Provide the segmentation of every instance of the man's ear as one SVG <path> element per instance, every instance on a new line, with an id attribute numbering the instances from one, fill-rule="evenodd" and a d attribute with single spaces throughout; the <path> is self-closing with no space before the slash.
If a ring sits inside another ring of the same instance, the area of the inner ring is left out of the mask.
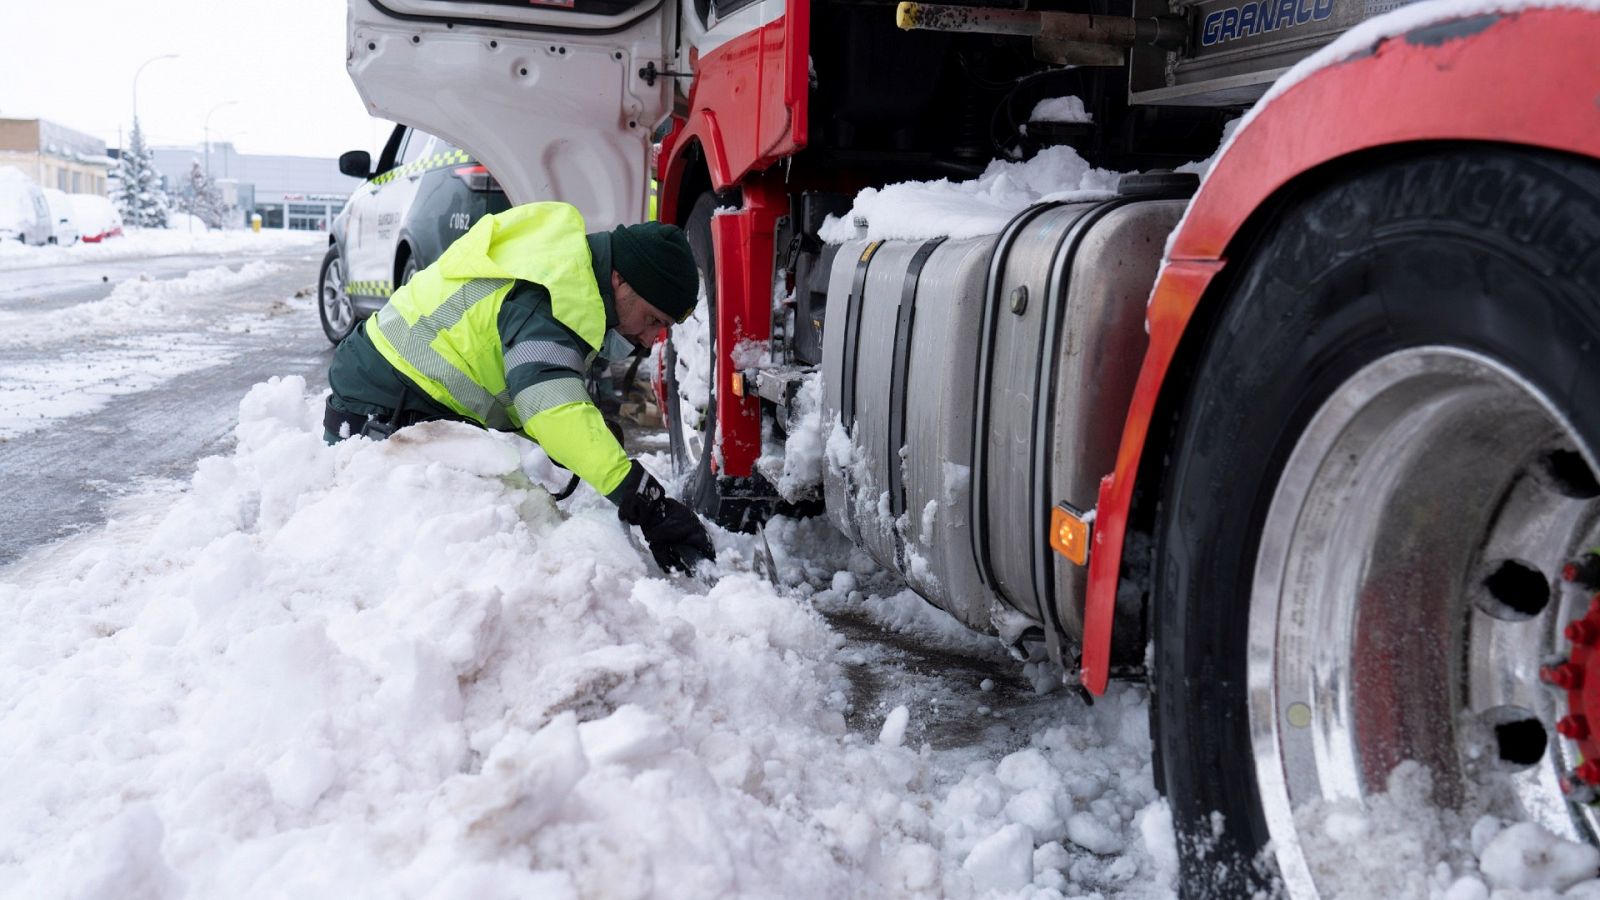
<path id="1" fill-rule="evenodd" d="M 611 274 L 611 284 L 614 292 L 624 284 L 624 282 L 619 273 L 613 270 Z"/>

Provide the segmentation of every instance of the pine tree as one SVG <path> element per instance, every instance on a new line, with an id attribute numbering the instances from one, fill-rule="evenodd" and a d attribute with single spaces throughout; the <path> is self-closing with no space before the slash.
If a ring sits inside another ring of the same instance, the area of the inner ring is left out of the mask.
<path id="1" fill-rule="evenodd" d="M 153 154 L 145 144 L 139 122 L 135 118 L 128 146 L 123 149 L 117 170 L 118 184 L 114 199 L 125 223 L 132 226 L 162 228 L 166 226 L 170 203 L 162 184 L 162 180 L 154 165 Z"/>
<path id="2" fill-rule="evenodd" d="M 195 216 L 205 223 L 208 228 L 216 229 L 222 227 L 224 215 L 224 205 L 222 195 L 220 190 L 202 168 L 199 160 L 193 160 L 187 184 L 182 199 L 183 211 Z"/>

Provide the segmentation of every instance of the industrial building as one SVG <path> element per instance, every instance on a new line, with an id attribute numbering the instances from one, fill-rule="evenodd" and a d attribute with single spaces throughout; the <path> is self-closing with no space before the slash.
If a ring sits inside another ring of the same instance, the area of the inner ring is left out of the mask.
<path id="1" fill-rule="evenodd" d="M 40 186 L 56 188 L 64 192 L 106 195 L 108 171 L 115 161 L 108 157 L 106 144 L 103 140 L 45 119 L 0 118 L 0 164 L 23 172 Z"/>

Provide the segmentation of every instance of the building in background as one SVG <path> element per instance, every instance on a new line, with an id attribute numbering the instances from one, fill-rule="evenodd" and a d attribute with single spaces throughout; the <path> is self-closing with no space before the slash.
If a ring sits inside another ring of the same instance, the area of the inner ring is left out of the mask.
<path id="1" fill-rule="evenodd" d="M 42 187 L 55 188 L 67 193 L 107 195 L 107 173 L 114 161 L 108 157 L 106 144 L 103 140 L 44 119 L 22 119 L 0 118 L 0 164 L 22 171 Z"/>
<path id="2" fill-rule="evenodd" d="M 244 225 L 253 213 L 261 214 L 264 228 L 326 231 L 339 210 L 361 181 L 341 174 L 336 159 L 327 158 L 241 154 L 228 142 L 214 142 L 210 145 L 209 174 L 222 190 L 235 224 Z M 170 192 L 187 183 L 191 168 L 197 160 L 205 168 L 209 160 L 204 145 L 180 147 L 154 147 L 155 166 L 163 176 Z"/>

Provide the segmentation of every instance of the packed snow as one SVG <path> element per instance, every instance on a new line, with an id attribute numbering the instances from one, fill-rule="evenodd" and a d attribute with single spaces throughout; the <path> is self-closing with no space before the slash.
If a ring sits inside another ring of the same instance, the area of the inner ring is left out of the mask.
<path id="1" fill-rule="evenodd" d="M 1091 123 L 1093 119 L 1081 98 L 1073 95 L 1042 100 L 1035 105 L 1028 118 L 1028 122 L 1066 123 Z"/>
<path id="2" fill-rule="evenodd" d="M 109 237 L 98 243 L 82 243 L 70 246 L 25 246 L 15 241 L 0 241 L 0 270 L 66 265 L 115 259 L 131 259 L 182 254 L 210 254 L 234 256 L 269 253 L 288 248 L 326 246 L 327 233 L 306 231 L 268 230 L 258 232 L 243 230 L 188 231 L 184 230 L 128 228 L 120 236 Z"/>
<path id="3" fill-rule="evenodd" d="M 862 190 L 854 200 L 851 210 L 843 217 L 829 216 L 820 230 L 821 239 L 834 244 L 857 239 L 925 240 L 943 236 L 960 239 L 998 233 L 1015 214 L 1040 201 L 1100 199 L 1114 194 L 1121 173 L 1092 167 L 1071 147 L 1059 146 L 1044 149 L 1028 161 L 993 160 L 978 178 L 956 182 L 944 179 L 927 182 L 909 182 Z"/>
<path id="4" fill-rule="evenodd" d="M 796 392 L 790 423 L 782 441 L 771 439 L 763 441 L 763 455 L 757 462 L 757 468 L 771 483 L 785 501 L 795 503 L 814 498 L 818 495 L 822 478 L 825 444 L 822 425 L 822 380 L 819 371 L 805 376 Z"/>
<path id="5" fill-rule="evenodd" d="M 135 503 L 103 530 L 68 541 L 0 573 L 0 610 L 8 639 L 0 648 L 0 894 L 8 896 L 662 896 L 977 896 L 990 889 L 1026 897 L 1097 892 L 1131 898 L 1171 896 L 1171 836 L 1152 783 L 1143 693 L 1119 687 L 1093 709 L 1061 694 L 1036 699 L 1013 721 L 979 714 L 989 738 L 936 747 L 934 735 L 960 695 L 887 696 L 888 707 L 857 708 L 847 669 L 880 651 L 844 640 L 820 609 L 844 605 L 877 622 L 858 585 L 881 577 L 816 521 L 770 525 L 782 575 L 777 586 L 750 574 L 748 537 L 717 533 L 718 562 L 700 578 L 662 577 L 604 500 L 585 490 L 560 509 L 523 472 L 543 465 L 542 452 L 515 438 L 444 421 L 410 428 L 386 442 L 321 443 L 321 399 L 292 377 L 257 385 L 241 403 L 235 452 L 203 460 L 183 494 Z M 882 606 L 927 606 L 909 594 L 876 598 Z M 956 693 L 993 703 L 974 676 Z M 1006 656 L 990 644 L 996 677 L 1006 677 Z"/>
<path id="6" fill-rule="evenodd" d="M 585 490 L 559 507 L 529 477 L 549 464 L 534 445 L 448 421 L 415 426 L 384 442 L 321 443 L 321 397 L 291 377 L 257 385 L 241 402 L 234 452 L 202 460 L 184 492 L 131 500 L 110 524 L 0 570 L 0 697 L 0 896 L 398 896 L 1173 897 L 1177 861 L 1169 814 L 1154 789 L 1144 691 L 1117 684 L 1092 708 L 1066 693 L 1033 694 L 999 643 L 966 630 L 901 587 L 816 520 L 770 523 L 779 583 L 753 576 L 751 537 L 716 531 L 718 559 L 695 576 L 662 577 L 606 501 Z M 1469 852 L 1444 852 L 1449 836 L 1401 842 L 1383 829 L 1417 821 L 1426 793 L 1397 792 L 1393 809 L 1322 811 L 1332 843 L 1365 861 L 1359 871 L 1333 851 L 1327 865 L 1415 882 L 1421 898 L 1592 896 L 1596 852 L 1519 823 L 1485 823 Z M 846 634 L 900 635 L 944 661 L 942 670 L 880 684 L 895 646 Z M 1369 896 L 1374 880 L 1358 880 L 1344 896 Z"/>

